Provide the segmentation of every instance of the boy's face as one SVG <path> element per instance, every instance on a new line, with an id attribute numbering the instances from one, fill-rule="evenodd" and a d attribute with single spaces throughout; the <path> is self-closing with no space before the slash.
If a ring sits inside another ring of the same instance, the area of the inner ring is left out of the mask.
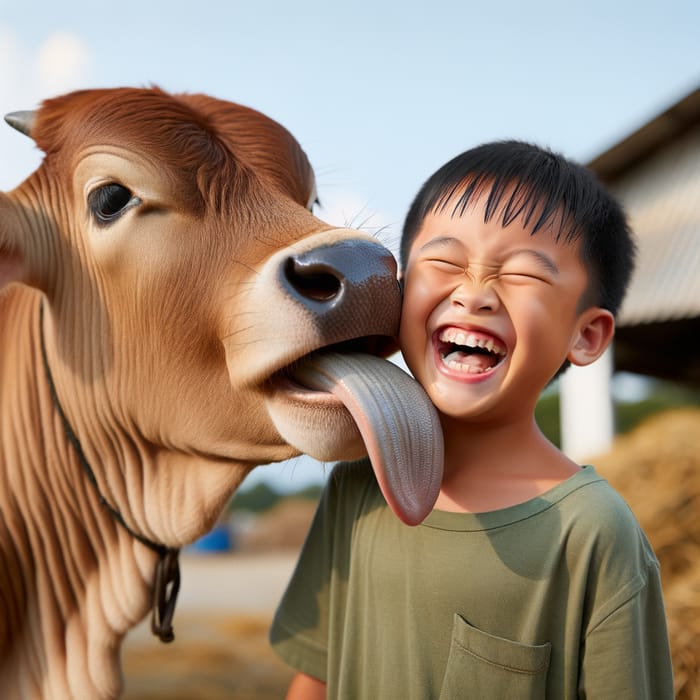
<path id="1" fill-rule="evenodd" d="M 504 228 L 498 214 L 484 223 L 484 198 L 475 199 L 462 215 L 453 217 L 450 203 L 440 212 L 427 215 L 411 247 L 404 275 L 404 301 L 399 340 L 407 364 L 441 413 L 459 419 L 495 418 L 506 420 L 523 411 L 531 415 L 541 391 L 567 358 L 576 364 L 587 364 L 601 354 L 611 338 L 614 325 L 610 312 L 594 307 L 578 308 L 588 282 L 587 272 L 579 256 L 579 243 L 557 243 L 550 228 L 545 228 L 532 235 L 520 217 Z"/>

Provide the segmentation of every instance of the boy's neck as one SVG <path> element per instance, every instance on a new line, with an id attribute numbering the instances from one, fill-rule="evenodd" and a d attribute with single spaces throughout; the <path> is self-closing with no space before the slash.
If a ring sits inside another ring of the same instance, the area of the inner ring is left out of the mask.
<path id="1" fill-rule="evenodd" d="M 472 424 L 443 417 L 442 423 L 445 440 L 445 475 L 435 509 L 457 512 L 483 512 L 501 509 L 522 503 L 540 495 L 579 471 L 580 467 L 569 459 L 541 433 L 533 418 L 516 423 L 484 423 Z"/>

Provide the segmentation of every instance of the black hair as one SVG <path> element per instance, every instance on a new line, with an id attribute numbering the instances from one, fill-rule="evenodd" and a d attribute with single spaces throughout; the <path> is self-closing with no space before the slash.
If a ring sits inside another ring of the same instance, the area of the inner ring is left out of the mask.
<path id="1" fill-rule="evenodd" d="M 426 216 L 431 212 L 442 211 L 451 202 L 455 201 L 452 216 L 461 216 L 472 199 L 488 192 L 484 217 L 487 222 L 501 211 L 503 227 L 521 216 L 533 235 L 543 227 L 553 225 L 556 238 L 569 244 L 581 238 L 581 256 L 590 278 L 583 303 L 599 306 L 617 314 L 634 267 L 635 245 L 623 209 L 591 170 L 547 149 L 520 141 L 501 141 L 481 145 L 458 155 L 440 168 L 424 183 L 413 201 L 406 218 L 401 239 L 400 254 L 401 268 L 405 269 L 411 245 Z"/>

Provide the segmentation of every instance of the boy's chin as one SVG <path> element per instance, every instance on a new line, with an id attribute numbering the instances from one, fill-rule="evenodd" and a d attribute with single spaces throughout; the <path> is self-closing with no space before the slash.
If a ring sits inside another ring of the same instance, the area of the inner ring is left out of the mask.
<path id="1" fill-rule="evenodd" d="M 442 422 L 447 421 L 467 423 L 476 423 L 493 420 L 497 415 L 506 419 L 515 402 L 500 396 L 499 392 L 489 391 L 482 394 L 462 388 L 447 391 L 442 388 L 434 386 L 427 392 L 437 411 Z"/>

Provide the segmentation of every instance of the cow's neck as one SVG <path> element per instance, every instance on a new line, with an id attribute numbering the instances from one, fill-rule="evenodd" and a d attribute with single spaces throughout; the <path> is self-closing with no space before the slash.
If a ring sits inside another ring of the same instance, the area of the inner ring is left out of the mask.
<path id="1" fill-rule="evenodd" d="M 166 546 L 151 539 L 131 528 L 117 508 L 101 493 L 94 471 L 76 434 L 59 400 L 47 356 L 44 334 L 44 303 L 42 299 L 39 309 L 39 340 L 42 363 L 53 406 L 58 416 L 66 438 L 72 447 L 85 476 L 94 488 L 100 503 L 116 522 L 129 536 L 155 553 L 158 558 L 155 574 L 152 619 L 152 631 L 164 642 L 171 642 L 174 638 L 172 627 L 172 620 L 180 584 L 179 557 L 179 548 Z"/>
<path id="2" fill-rule="evenodd" d="M 91 476 L 83 465 L 81 478 L 87 483 L 95 482 L 98 496 L 106 501 L 113 516 L 117 513 L 132 536 L 157 548 L 177 549 L 201 536 L 213 526 L 231 495 L 253 465 L 212 455 L 180 452 L 166 445 L 155 444 L 140 433 L 131 416 L 124 414 L 118 398 L 113 405 L 103 376 L 76 377 L 75 369 L 66 365 L 60 350 L 62 340 L 58 338 L 52 315 L 47 313 L 43 323 L 48 363 L 59 398 L 72 430 L 77 436 Z M 97 360 L 101 353 L 94 347 L 89 355 Z M 167 434 L 159 437 L 160 443 L 169 441 Z M 59 421 L 58 410 L 53 420 Z M 73 443 L 71 452 L 78 453 Z"/>
<path id="3" fill-rule="evenodd" d="M 148 610 L 156 554 L 121 530 L 100 504 L 92 486 L 87 481 L 55 412 L 41 364 L 38 340 L 38 313 L 36 304 L 19 298 L 12 318 L 4 318 L 6 331 L 14 334 L 18 351 L 13 358 L 3 358 L 2 420 L 2 477 L 13 488 L 0 487 L 0 558 L 0 646 L 0 686 L 10 694 L 4 697 L 39 698 L 91 697 L 102 698 L 114 697 L 122 686 L 118 661 L 120 642 L 127 630 L 139 622 Z M 21 323 L 16 310 L 21 308 L 26 314 Z"/>
<path id="4" fill-rule="evenodd" d="M 59 338 L 52 314 L 47 313 L 44 326 L 48 363 L 54 378 L 59 398 L 73 430 L 78 437 L 100 494 L 121 517 L 132 532 L 154 543 L 176 549 L 202 535 L 212 527 L 232 493 L 252 467 L 251 463 L 239 463 L 213 455 L 179 451 L 167 445 L 171 441 L 166 431 L 158 437 L 159 445 L 141 435 L 132 415 L 126 414 L 118 396 L 112 397 L 106 389 L 107 383 L 100 373 L 109 369 L 92 369 L 96 376 L 76 377 L 75 369 L 65 363 L 65 356 L 72 354 L 67 346 L 65 330 Z M 96 347 L 88 354 L 95 363 L 102 354 Z"/>
<path id="5" fill-rule="evenodd" d="M 1 358 L 3 377 L 0 410 L 2 430 L 0 485 L 0 654 L 0 688 L 22 688 L 18 697 L 41 698 L 85 697 L 110 698 L 118 694 L 121 684 L 118 659 L 121 640 L 149 611 L 158 554 L 132 536 L 100 502 L 99 494 L 88 478 L 53 404 L 40 353 L 38 306 L 35 300 L 14 307 L 15 317 L 20 306 L 26 316 L 17 322 L 3 318 L 5 330 L 16 337 L 17 356 Z M 148 522 L 147 496 L 133 487 L 147 469 L 157 467 L 158 452 L 150 456 L 134 449 L 128 456 L 100 453 L 93 443 L 83 449 L 99 484 L 110 484 L 107 497 L 134 530 L 139 529 L 150 538 L 155 533 L 139 526 Z M 180 501 L 179 510 L 184 513 L 183 532 L 205 532 L 201 524 Z M 220 507 L 217 491 L 214 505 L 208 503 L 209 511 Z M 120 488 L 132 499 L 119 500 Z M 182 475 L 177 470 L 169 478 L 176 480 Z M 168 529 L 156 522 L 154 530 Z M 224 483 L 228 495 L 233 485 Z M 167 545 L 178 546 L 177 539 Z"/>
<path id="6" fill-rule="evenodd" d="M 66 414 L 73 417 L 75 434 L 90 436 L 89 444 L 81 443 L 100 490 L 91 483 L 57 413 L 43 366 L 39 338 L 39 308 L 37 295 L 11 293 L 14 298 L 3 310 L 0 299 L 0 321 L 4 331 L 15 337 L 16 355 L 0 357 L 4 388 L 0 397 L 0 460 L 0 578 L 0 685 L 6 698 L 5 688 L 17 688 L 17 698 L 114 697 L 122 686 L 118 652 L 124 635 L 147 615 L 152 606 L 152 595 L 158 554 L 130 534 L 100 502 L 100 493 L 123 517 L 131 530 L 173 549 L 207 532 L 248 468 L 156 450 L 131 437 L 111 432 L 111 441 L 104 436 L 116 426 L 79 423 L 81 415 L 94 416 L 96 407 L 71 405 Z M 48 336 L 47 357 L 54 376 L 61 366 L 52 336 Z M 56 378 L 60 397 L 79 394 L 70 386 L 71 377 Z M 13 317 L 1 315 L 9 307 Z"/>

